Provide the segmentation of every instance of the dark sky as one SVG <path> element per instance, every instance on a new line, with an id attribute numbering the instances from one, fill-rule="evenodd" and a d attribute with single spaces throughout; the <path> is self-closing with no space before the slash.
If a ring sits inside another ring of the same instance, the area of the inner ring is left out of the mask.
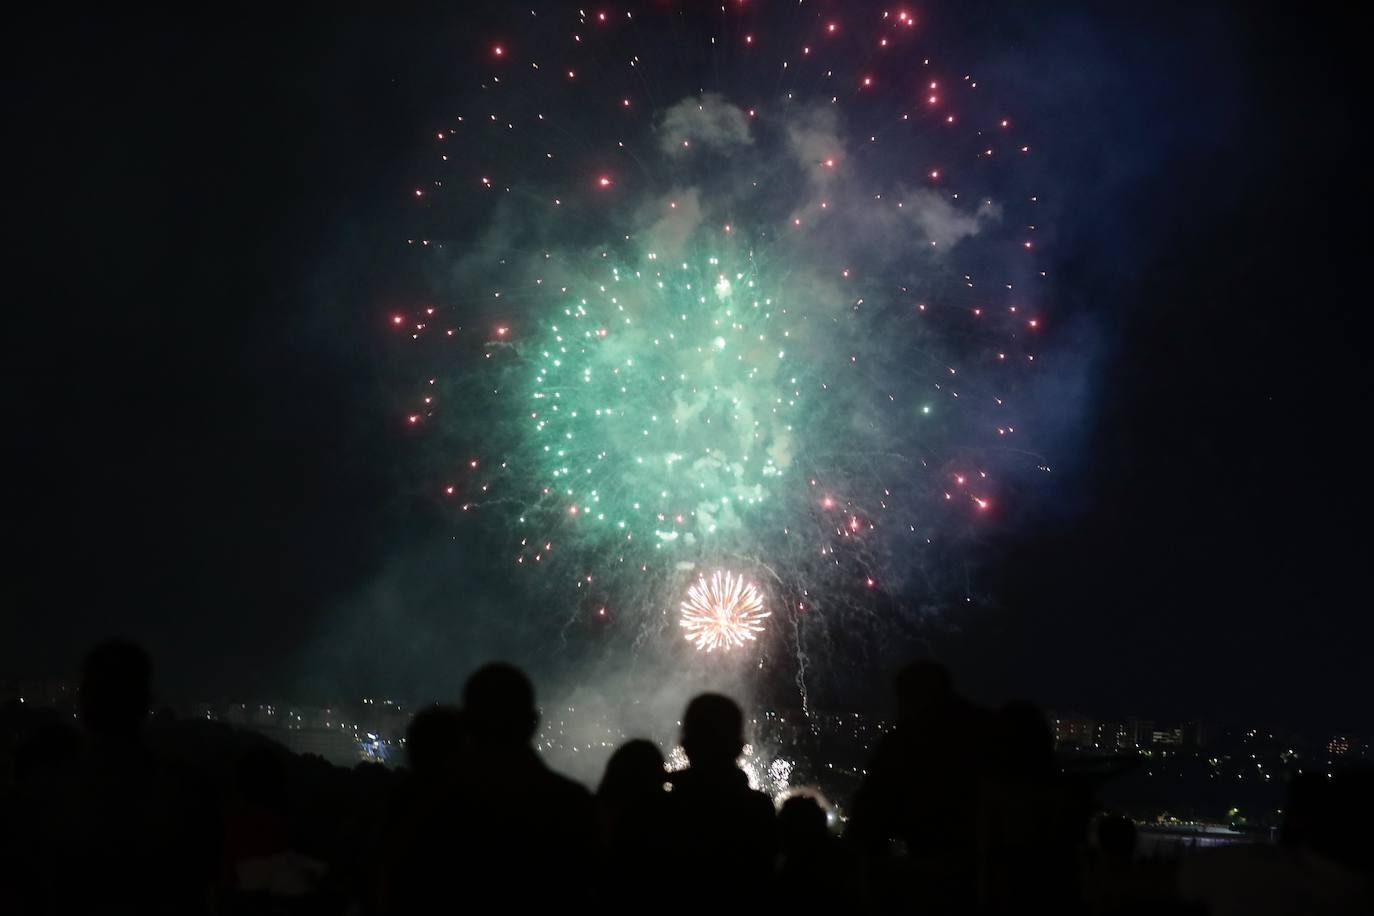
<path id="1" fill-rule="evenodd" d="M 305 657 L 336 611 L 409 546 L 442 536 L 443 522 L 409 482 L 418 459 L 394 404 L 404 373 L 381 326 L 389 309 L 422 293 L 394 250 L 408 225 L 396 191 L 412 185 L 430 127 L 485 31 L 480 18 L 435 8 L 385 20 L 348 9 L 259 20 L 238 12 L 214 23 L 115 13 L 22 19 L 11 27 L 4 67 L 8 174 L 7 414 L 10 439 L 9 558 L 0 623 L 0 676 L 70 672 L 93 639 L 119 632 L 151 646 L 167 693 L 211 696 L 294 689 Z M 1068 179 L 1054 253 L 1065 338 L 1094 354 L 1087 410 L 1052 484 L 997 542 L 996 606 L 949 623 L 929 641 L 970 691 L 987 699 L 1016 695 L 1097 711 L 1372 730 L 1368 709 L 1367 474 L 1366 154 L 1354 87 L 1358 31 L 1338 18 L 1240 5 L 1152 4 L 1108 12 L 1097 4 L 961 5 L 959 28 L 1005 50 L 994 65 L 1040 86 L 1024 97 Z M 340 689 L 390 689 L 384 664 Z"/>

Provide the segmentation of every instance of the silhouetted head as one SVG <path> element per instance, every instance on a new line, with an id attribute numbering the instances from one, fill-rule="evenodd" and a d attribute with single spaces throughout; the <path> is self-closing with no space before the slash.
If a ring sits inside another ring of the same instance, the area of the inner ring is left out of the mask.
<path id="1" fill-rule="evenodd" d="M 954 684 L 949 677 L 949 669 L 939 662 L 933 662 L 927 658 L 906 666 L 897 673 L 897 719 L 902 720 L 915 720 L 948 708 L 954 697 Z"/>
<path id="2" fill-rule="evenodd" d="M 408 761 L 413 771 L 422 776 L 440 773 L 448 769 L 460 759 L 466 739 L 463 713 L 454 707 L 436 704 L 418 712 L 412 719 L 406 731 L 406 748 Z"/>
<path id="3" fill-rule="evenodd" d="M 829 835 L 826 813 L 820 803 L 810 795 L 794 795 L 784 802 L 778 814 L 779 837 L 784 855 L 792 855 L 798 852 L 824 843 Z"/>
<path id="4" fill-rule="evenodd" d="M 98 645 L 87 656 L 83 666 L 80 693 L 80 710 L 85 729 L 94 736 L 104 738 L 131 738 L 137 735 L 148 715 L 151 696 L 151 662 L 146 652 L 139 646 L 130 642 L 111 640 Z"/>
<path id="5" fill-rule="evenodd" d="M 1052 732 L 1047 720 L 1037 707 L 1024 703 L 1007 704 L 997 713 L 995 721 L 995 759 L 1005 775 L 1021 779 L 1042 778 L 1054 771 L 1056 767 Z"/>
<path id="6" fill-rule="evenodd" d="M 597 792 L 598 798 L 613 801 L 640 797 L 662 791 L 665 780 L 665 760 L 659 748 L 653 742 L 637 738 L 618 747 L 609 760 Z"/>
<path id="7" fill-rule="evenodd" d="M 707 693 L 698 696 L 690 702 L 684 715 L 681 737 L 682 746 L 692 766 L 734 766 L 744 747 L 742 710 L 734 701 L 720 694 Z"/>
<path id="8" fill-rule="evenodd" d="M 909 664 L 898 673 L 895 683 L 899 718 L 905 720 L 921 717 L 949 705 L 953 697 L 952 681 L 949 672 L 943 665 L 928 659 L 922 659 Z"/>
<path id="9" fill-rule="evenodd" d="M 539 720 L 532 683 L 524 673 L 510 664 L 497 662 L 483 666 L 468 679 L 463 694 L 465 722 L 472 736 L 480 742 L 499 745 L 523 745 L 528 743 L 534 734 Z"/>
<path id="10" fill-rule="evenodd" d="M 1367 827 L 1374 815 L 1374 766 L 1356 765 L 1336 770 L 1330 775 L 1309 770 L 1292 779 L 1280 837 L 1283 844 L 1306 848 L 1353 869 L 1374 871 L 1374 839 Z"/>

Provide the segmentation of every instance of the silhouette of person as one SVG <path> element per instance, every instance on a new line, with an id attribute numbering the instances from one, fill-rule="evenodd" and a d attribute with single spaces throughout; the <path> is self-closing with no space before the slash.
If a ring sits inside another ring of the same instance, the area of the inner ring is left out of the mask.
<path id="1" fill-rule="evenodd" d="M 858 890 L 851 861 L 840 841 L 831 833 L 826 812 L 816 799 L 807 795 L 794 795 L 784 802 L 777 815 L 780 849 L 775 898 L 776 905 L 783 910 L 824 911 L 851 909 L 857 905 Z"/>
<path id="2" fill-rule="evenodd" d="M 682 722 L 681 742 L 690 766 L 670 775 L 667 833 L 674 870 L 689 877 L 677 885 L 678 901 L 687 908 L 731 908 L 763 902 L 770 886 L 777 841 L 774 807 L 768 796 L 749 787 L 747 776 L 736 764 L 744 746 L 743 715 L 738 705 L 723 695 L 707 693 L 694 698 L 688 706 Z"/>
<path id="3" fill-rule="evenodd" d="M 82 753 L 83 743 L 80 731 L 71 725 L 69 716 L 52 709 L 35 708 L 34 704 L 12 703 L 3 708 L 6 721 L 0 724 L 0 740 L 19 739 L 13 749 L 11 786 L 4 786 L 5 760 L 0 759 L 0 822 L 8 826 L 0 832 L 0 888 L 4 888 L 4 907 L 16 913 L 39 913 L 47 911 L 50 891 L 63 864 L 58 862 L 55 849 L 59 825 L 55 816 L 56 801 L 69 794 L 74 765 Z"/>
<path id="4" fill-rule="evenodd" d="M 407 727 L 406 740 L 406 756 L 412 773 L 418 778 L 428 781 L 442 781 L 458 772 L 469 744 L 469 739 L 461 710 L 452 706 L 435 704 L 415 714 Z"/>
<path id="5" fill-rule="evenodd" d="M 606 843 L 613 848 L 635 843 L 641 838 L 625 835 L 625 831 L 637 826 L 626 822 L 647 808 L 654 808 L 656 814 L 661 815 L 667 777 L 664 757 L 658 747 L 648 740 L 634 739 L 620 746 L 609 759 L 596 794 L 598 817 Z"/>
<path id="6" fill-rule="evenodd" d="M 1106 916 L 1155 916 L 1160 913 L 1178 912 L 1179 904 L 1173 891 L 1173 862 L 1167 860 L 1139 862 L 1135 860 L 1139 834 L 1133 821 L 1123 815 L 1103 814 L 1097 821 L 1095 832 L 1097 849 L 1084 856 L 1081 879 L 1083 908 L 1086 912 Z"/>
<path id="7" fill-rule="evenodd" d="M 71 779 L 71 791 L 57 813 L 61 826 L 58 854 L 62 867 L 53 889 L 54 910 L 66 912 L 204 913 L 218 863 L 219 821 L 212 798 L 196 774 L 151 752 L 142 736 L 151 697 L 152 664 L 141 646 L 112 640 L 94 648 L 83 666 L 79 705 L 82 723 L 90 742 Z"/>
<path id="8" fill-rule="evenodd" d="M 636 739 L 622 745 L 611 755 L 596 794 L 596 807 L 603 848 L 608 858 L 604 881 L 607 896 L 633 900 L 661 892 L 668 862 L 663 837 L 668 801 L 665 785 L 667 780 L 664 757 L 658 747 L 649 740 Z"/>
<path id="9" fill-rule="evenodd" d="M 1061 912 L 1079 898 L 1076 856 L 1084 831 L 1072 816 L 1054 752 L 1053 737 L 1047 719 L 1030 704 L 1008 704 L 990 720 L 991 735 L 979 798 L 978 847 L 980 910 L 992 913 L 1022 911 L 1028 907 Z"/>
<path id="10" fill-rule="evenodd" d="M 539 720 L 533 687 L 523 672 L 507 663 L 491 663 L 477 670 L 466 683 L 463 696 L 463 719 L 471 745 L 459 779 L 462 807 L 452 812 L 452 829 L 462 834 L 463 856 L 460 866 L 469 886 L 478 887 L 489 894 L 530 908 L 556 903 L 563 907 L 588 899 L 595 884 L 596 825 L 591 795 L 583 786 L 550 770 L 531 745 Z"/>
<path id="11" fill-rule="evenodd" d="M 387 860 L 381 892 L 384 912 L 407 913 L 429 911 L 434 901 L 451 898 L 455 889 L 454 870 L 462 865 L 466 844 L 455 820 L 464 809 L 462 778 L 470 741 L 461 711 L 455 707 L 435 704 L 414 715 L 406 731 L 406 751 L 409 771 L 394 791 L 389 818 Z"/>
<path id="12" fill-rule="evenodd" d="M 964 912 L 975 906 L 977 883 L 977 831 L 980 779 L 984 765 L 985 715 L 954 692 L 948 670 L 934 661 L 922 660 L 905 667 L 896 678 L 897 727 L 880 742 L 857 793 L 847 834 L 863 857 L 872 896 L 881 908 L 918 906 L 936 912 Z"/>

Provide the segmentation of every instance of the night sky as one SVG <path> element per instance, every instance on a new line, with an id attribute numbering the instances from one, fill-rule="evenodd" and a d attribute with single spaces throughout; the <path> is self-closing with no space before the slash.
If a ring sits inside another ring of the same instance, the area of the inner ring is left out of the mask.
<path id="1" fill-rule="evenodd" d="M 0 634 L 0 677 L 69 674 L 93 640 L 116 633 L 143 640 L 154 654 L 164 695 L 182 698 L 396 692 L 422 700 L 450 693 L 484 650 L 523 659 L 515 629 L 474 647 L 461 610 L 472 592 L 501 589 L 492 573 L 473 583 L 440 566 L 452 523 L 417 479 L 426 457 L 403 417 L 411 375 L 385 322 L 427 294 L 402 245 L 412 226 L 407 200 L 443 100 L 481 71 L 475 59 L 502 20 L 436 7 L 384 19 L 351 9 L 198 22 L 134 14 L 23 18 L 11 27 L 4 77 L 9 170 L 6 416 L 11 434 L 9 551 Z M 916 9 L 984 54 L 985 70 L 1026 81 L 1015 93 L 1061 175 L 1053 257 L 1060 345 L 1084 358 L 1083 384 L 1055 444 L 1055 473 L 994 536 L 983 606 L 931 624 L 919 651 L 947 660 L 963 688 L 983 700 L 1023 697 L 1091 712 L 1368 730 L 1367 459 L 1365 131 L 1355 115 L 1356 29 L 1337 18 L 1232 5 L 1154 4 L 1109 11 L 1088 4 L 964 4 Z M 387 641 L 361 646 L 360 614 L 389 630 Z M 863 682 L 836 704 L 869 704 L 885 687 Z"/>

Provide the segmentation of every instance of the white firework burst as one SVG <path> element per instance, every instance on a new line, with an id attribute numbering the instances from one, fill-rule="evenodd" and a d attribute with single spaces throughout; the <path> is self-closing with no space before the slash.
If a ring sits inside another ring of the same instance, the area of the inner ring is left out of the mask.
<path id="1" fill-rule="evenodd" d="M 757 638 L 764 628 L 763 621 L 772 614 L 764 608 L 763 598 L 756 586 L 731 571 L 717 571 L 708 579 L 703 575 L 689 590 L 687 599 L 682 602 L 680 624 L 686 632 L 684 636 L 700 650 L 733 649 Z"/>

